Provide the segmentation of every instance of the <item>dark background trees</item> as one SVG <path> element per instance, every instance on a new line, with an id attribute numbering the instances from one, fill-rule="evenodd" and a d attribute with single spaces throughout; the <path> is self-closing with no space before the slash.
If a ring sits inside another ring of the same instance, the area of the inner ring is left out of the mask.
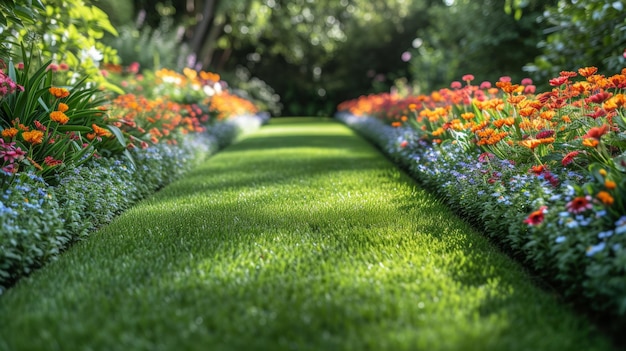
<path id="1" fill-rule="evenodd" d="M 223 74 L 236 84 L 247 84 L 255 77 L 254 89 L 269 91 L 268 96 L 276 95 L 263 81 L 273 88 L 284 104 L 283 115 L 330 115 L 339 101 L 370 92 L 386 91 L 405 76 L 408 85 L 425 92 L 442 87 L 468 73 L 474 74 L 477 80 L 493 81 L 506 74 L 516 80 L 529 76 L 540 83 L 561 70 L 572 70 L 584 65 L 594 65 L 611 74 L 624 65 L 623 51 L 626 46 L 626 22 L 621 2 L 605 0 L 574 1 L 570 0 L 393 0 L 387 1 L 351 0 L 92 0 L 108 13 L 120 33 L 120 38 L 110 40 L 125 62 L 139 61 L 145 67 L 172 65 L 189 65 Z"/>

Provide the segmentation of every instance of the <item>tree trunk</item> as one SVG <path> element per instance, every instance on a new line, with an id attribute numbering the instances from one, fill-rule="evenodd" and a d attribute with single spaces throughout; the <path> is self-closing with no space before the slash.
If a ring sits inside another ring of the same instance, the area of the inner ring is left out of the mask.
<path id="1" fill-rule="evenodd" d="M 201 52 L 204 43 L 207 38 L 215 16 L 215 10 L 220 0 L 206 0 L 202 12 L 202 20 L 194 27 L 193 35 L 190 41 L 190 55 L 192 56 L 188 61 L 192 67 L 195 67 Z"/>

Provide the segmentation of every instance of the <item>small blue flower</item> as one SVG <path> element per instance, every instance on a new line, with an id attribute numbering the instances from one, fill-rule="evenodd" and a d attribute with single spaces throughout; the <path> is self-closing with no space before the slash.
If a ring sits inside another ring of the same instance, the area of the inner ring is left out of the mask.
<path id="1" fill-rule="evenodd" d="M 598 233 L 598 237 L 599 239 L 603 239 L 608 238 L 613 235 L 613 231 L 611 230 L 607 231 L 605 231 Z"/>
<path id="2" fill-rule="evenodd" d="M 556 238 L 555 241 L 557 243 L 561 243 L 565 241 L 566 239 L 566 237 L 564 236 L 560 236 Z"/>
<path id="3" fill-rule="evenodd" d="M 587 250 L 586 253 L 586 254 L 588 257 L 592 256 L 601 251 L 604 250 L 605 246 L 606 246 L 605 242 L 600 242 L 599 244 L 590 246 Z"/>

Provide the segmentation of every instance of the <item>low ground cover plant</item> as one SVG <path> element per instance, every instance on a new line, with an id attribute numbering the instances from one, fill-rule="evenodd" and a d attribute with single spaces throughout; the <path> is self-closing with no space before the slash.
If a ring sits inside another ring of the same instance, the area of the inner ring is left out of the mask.
<path id="1" fill-rule="evenodd" d="M 202 88 L 197 97 L 195 86 L 177 86 L 177 91 L 183 96 L 192 96 L 198 100 L 177 101 L 164 94 L 156 81 L 149 83 L 156 90 L 151 97 L 132 93 L 120 94 L 102 89 L 85 77 L 72 84 L 65 71 L 68 65 L 48 63 L 38 64 L 23 50 L 24 62 L 4 62 L 0 72 L 0 188 L 2 194 L 0 208 L 0 293 L 19 278 L 53 259 L 71 243 L 87 236 L 94 229 L 106 223 L 135 202 L 177 178 L 207 156 L 236 139 L 245 129 L 258 127 L 261 123 L 252 102 L 228 95 L 227 88 L 207 94 Z M 213 85 L 220 84 L 218 75 L 212 75 Z M 220 104 L 211 104 L 211 97 L 221 98 Z"/>
<path id="2" fill-rule="evenodd" d="M 569 298 L 618 321 L 622 327 L 626 321 L 626 177 L 626 133 L 625 105 L 626 69 L 611 76 L 600 75 L 594 67 L 586 67 L 573 72 L 563 72 L 548 82 L 553 89 L 539 93 L 529 78 L 517 84 L 504 77 L 494 84 L 487 82 L 475 85 L 473 75 L 467 75 L 447 88 L 425 95 L 403 97 L 389 94 L 366 96 L 339 105 L 341 119 L 367 134 L 404 165 L 417 177 L 468 218 L 487 229 L 487 233 L 525 261 L 537 273 L 556 285 Z"/>

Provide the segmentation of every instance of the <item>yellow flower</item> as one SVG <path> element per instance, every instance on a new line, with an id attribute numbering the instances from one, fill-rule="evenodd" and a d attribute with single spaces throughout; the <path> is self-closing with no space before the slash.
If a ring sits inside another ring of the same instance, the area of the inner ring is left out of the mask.
<path id="1" fill-rule="evenodd" d="M 597 146 L 599 144 L 598 140 L 591 138 L 587 138 L 582 141 L 583 146 L 592 147 L 592 148 Z"/>
<path id="2" fill-rule="evenodd" d="M 43 139 L 43 132 L 38 130 L 34 130 L 32 131 L 27 131 L 22 133 L 22 136 L 25 141 L 32 144 L 38 144 L 42 143 Z"/>
<path id="3" fill-rule="evenodd" d="M 603 204 L 607 206 L 611 206 L 614 202 L 614 198 L 607 192 L 605 191 L 600 191 L 596 196 Z"/>
<path id="4" fill-rule="evenodd" d="M 50 113 L 50 119 L 60 124 L 65 124 L 69 121 L 69 117 L 68 117 L 61 111 L 54 111 Z"/>

